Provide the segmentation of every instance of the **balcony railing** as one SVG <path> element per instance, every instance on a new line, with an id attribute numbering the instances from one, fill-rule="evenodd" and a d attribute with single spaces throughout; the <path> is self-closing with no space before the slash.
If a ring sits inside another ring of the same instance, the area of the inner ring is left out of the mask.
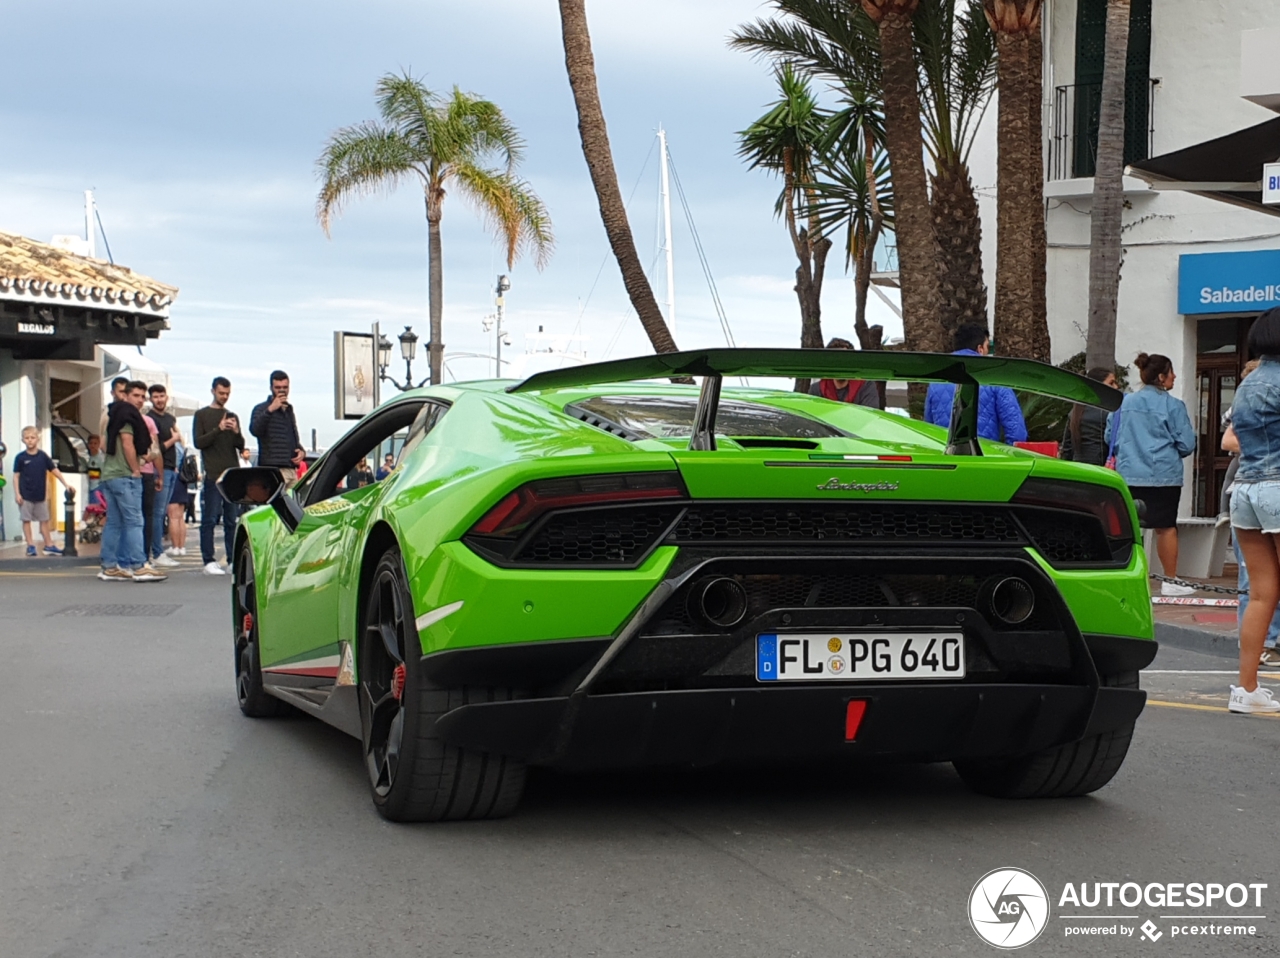
<path id="1" fill-rule="evenodd" d="M 1057 180 L 1093 176 L 1095 171 L 1101 95 L 1101 81 L 1055 87 L 1051 120 L 1047 180 Z M 1126 129 L 1124 161 L 1127 165 L 1150 157 L 1153 146 L 1155 103 L 1159 79 L 1132 78 L 1126 83 L 1125 124 Z"/>

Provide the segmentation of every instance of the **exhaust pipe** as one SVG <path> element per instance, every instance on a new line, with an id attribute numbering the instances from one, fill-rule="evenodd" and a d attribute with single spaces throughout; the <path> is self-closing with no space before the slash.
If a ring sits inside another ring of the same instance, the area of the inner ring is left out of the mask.
<path id="1" fill-rule="evenodd" d="M 1029 583 L 1019 577 L 1008 577 L 998 580 L 990 590 L 987 604 L 993 616 L 1005 625 L 1018 625 L 1028 620 L 1034 611 L 1035 605 L 1035 591 Z"/>
<path id="2" fill-rule="evenodd" d="M 690 595 L 690 606 L 697 616 L 720 628 L 732 628 L 744 620 L 748 609 L 747 592 L 736 579 L 725 577 L 709 578 L 695 585 Z"/>

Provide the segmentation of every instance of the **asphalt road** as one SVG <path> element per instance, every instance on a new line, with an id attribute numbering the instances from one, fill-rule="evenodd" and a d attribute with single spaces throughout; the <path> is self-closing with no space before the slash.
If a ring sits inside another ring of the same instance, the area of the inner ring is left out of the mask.
<path id="1" fill-rule="evenodd" d="M 239 715 L 233 695 L 225 581 L 184 572 L 156 585 L 100 584 L 88 569 L 53 573 L 0 572 L 0 957 L 187 956 L 708 956 L 995 955 L 969 926 L 967 902 L 976 881 L 993 868 L 1016 865 L 1037 875 L 1053 900 L 1048 928 L 1024 955 L 1157 954 L 1274 955 L 1280 952 L 1280 867 L 1276 851 L 1280 720 L 1232 716 L 1222 711 L 1231 661 L 1190 652 L 1163 651 L 1143 683 L 1161 704 L 1146 708 L 1124 770 L 1110 786 L 1089 799 L 1007 803 L 968 794 L 949 766 L 859 768 L 834 772 L 781 769 L 602 775 L 533 774 L 521 811 L 506 821 L 406 827 L 382 822 L 368 800 L 356 742 L 312 719 L 250 720 Z M 1174 937 L 1162 909 L 1143 906 L 1130 912 L 1158 920 L 1160 940 L 1069 937 L 1057 897 L 1065 882 L 1267 882 L 1257 914 L 1255 937 Z M 177 605 L 168 615 L 124 616 L 62 614 L 68 606 L 103 604 Z"/>

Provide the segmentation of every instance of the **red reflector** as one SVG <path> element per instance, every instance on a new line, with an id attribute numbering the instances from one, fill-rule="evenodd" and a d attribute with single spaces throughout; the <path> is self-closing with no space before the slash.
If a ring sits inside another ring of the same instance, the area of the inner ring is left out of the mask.
<path id="1" fill-rule="evenodd" d="M 483 534 L 489 534 L 496 530 L 520 504 L 521 500 L 519 492 L 513 492 L 503 499 L 488 513 L 482 519 L 475 527 L 474 531 Z"/>
<path id="2" fill-rule="evenodd" d="M 635 474 L 611 474 L 536 481 L 527 483 L 505 497 L 486 514 L 471 530 L 474 534 L 514 537 L 542 514 L 551 510 L 599 506 L 684 497 L 686 492 L 677 472 L 659 472 Z"/>
<path id="3" fill-rule="evenodd" d="M 845 738 L 847 742 L 855 741 L 868 704 L 866 700 L 852 700 L 847 703 L 845 730 Z"/>

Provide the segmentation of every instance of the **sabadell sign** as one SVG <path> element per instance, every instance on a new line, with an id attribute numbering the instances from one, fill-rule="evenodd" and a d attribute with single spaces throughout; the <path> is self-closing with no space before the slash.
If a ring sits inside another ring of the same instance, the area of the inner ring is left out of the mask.
<path id="1" fill-rule="evenodd" d="M 1182 254 L 1179 261 L 1179 312 L 1185 315 L 1229 313 L 1253 313 L 1280 306 L 1280 249 L 1273 250 L 1193 254 Z"/>

